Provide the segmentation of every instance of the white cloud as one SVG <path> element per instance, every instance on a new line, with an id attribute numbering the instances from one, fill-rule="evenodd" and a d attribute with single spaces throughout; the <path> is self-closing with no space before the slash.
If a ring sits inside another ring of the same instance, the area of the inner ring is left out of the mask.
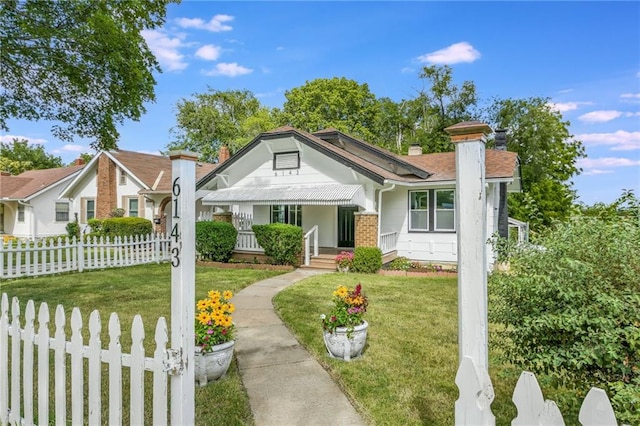
<path id="1" fill-rule="evenodd" d="M 242 66 L 235 63 L 218 63 L 214 69 L 207 71 L 203 71 L 203 74 L 207 76 L 223 76 L 234 77 L 249 74 L 253 72 L 253 70 Z"/>
<path id="2" fill-rule="evenodd" d="M 410 67 L 405 67 L 401 69 L 401 73 L 406 74 L 410 73 L 414 73 L 415 71 L 416 70 Z"/>
<path id="3" fill-rule="evenodd" d="M 611 133 L 601 133 L 579 134 L 574 137 L 579 140 L 580 140 L 587 145 L 594 146 L 610 146 L 612 151 L 627 151 L 640 149 L 640 131 L 631 132 L 622 130 Z"/>
<path id="4" fill-rule="evenodd" d="M 578 117 L 578 119 L 585 122 L 594 123 L 601 123 L 610 121 L 620 117 L 624 114 L 620 111 L 612 110 L 600 110 L 598 111 L 593 111 L 582 115 Z"/>
<path id="5" fill-rule="evenodd" d="M 53 151 L 55 153 L 65 153 L 70 152 L 74 153 L 76 152 L 80 153 L 92 151 L 90 150 L 92 149 L 81 145 L 71 144 L 66 144 L 66 145 Z"/>
<path id="6" fill-rule="evenodd" d="M 173 37 L 169 36 L 164 30 L 143 30 L 142 34 L 146 41 L 150 49 L 155 56 L 162 67 L 168 71 L 179 71 L 187 68 L 188 64 L 184 60 L 184 55 L 180 52 L 180 48 L 186 47 L 183 42 L 181 36 Z"/>
<path id="7" fill-rule="evenodd" d="M 473 62 L 481 56 L 480 52 L 467 42 L 459 42 L 445 48 L 419 56 L 417 60 L 422 63 L 441 64 L 453 64 L 465 62 Z"/>
<path id="8" fill-rule="evenodd" d="M 575 89 L 570 88 L 568 89 L 559 90 L 558 93 L 563 94 L 572 92 Z"/>
<path id="9" fill-rule="evenodd" d="M 621 94 L 620 97 L 624 99 L 640 99 L 640 93 L 624 93 L 626 94 Z"/>
<path id="10" fill-rule="evenodd" d="M 195 53 L 196 56 L 202 59 L 212 61 L 217 60 L 220 56 L 222 51 L 221 47 L 210 44 L 206 45 L 202 45 Z"/>
<path id="11" fill-rule="evenodd" d="M 199 18 L 178 18 L 176 21 L 179 26 L 185 28 L 192 28 L 205 30 L 213 32 L 218 32 L 231 31 L 232 27 L 230 25 L 226 25 L 223 23 L 232 21 L 235 17 L 228 15 L 220 14 L 212 17 L 210 21 L 206 22 Z"/>
<path id="12" fill-rule="evenodd" d="M 589 105 L 592 103 L 590 102 L 565 102 L 563 103 L 549 103 L 547 104 L 550 108 L 562 113 L 570 111 L 575 110 L 584 105 Z"/>
<path id="13" fill-rule="evenodd" d="M 594 158 L 596 159 L 586 158 L 578 160 L 577 165 L 584 169 L 584 175 L 593 175 L 614 173 L 612 169 L 623 167 L 633 167 L 640 166 L 640 160 L 635 160 L 627 158 L 613 157 L 606 157 L 602 158 Z"/>
<path id="14" fill-rule="evenodd" d="M 39 144 L 43 144 L 47 143 L 47 139 L 37 138 L 33 138 L 28 136 L 18 135 L 4 135 L 0 136 L 0 142 L 7 144 L 13 143 L 13 139 L 23 140 L 27 140 L 28 144 L 30 145 Z"/>

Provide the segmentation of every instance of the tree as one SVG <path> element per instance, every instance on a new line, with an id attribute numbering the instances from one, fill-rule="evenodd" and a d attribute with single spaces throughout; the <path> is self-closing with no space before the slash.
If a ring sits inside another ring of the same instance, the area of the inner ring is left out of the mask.
<path id="1" fill-rule="evenodd" d="M 0 56 L 0 128 L 8 130 L 7 119 L 48 120 L 60 122 L 51 128 L 55 136 L 69 142 L 75 136 L 94 139 L 92 146 L 97 149 L 114 149 L 119 135 L 115 127 L 126 119 L 138 120 L 145 111 L 144 103 L 155 100 L 153 71 L 160 71 L 159 65 L 144 40 L 142 30 L 159 27 L 164 23 L 167 3 L 174 0 L 144 0 L 130 1 L 108 0 L 93 1 L 85 0 L 70 1 L 7 0 L 0 2 L 0 35 L 2 42 Z"/>
<path id="2" fill-rule="evenodd" d="M 271 130 L 277 126 L 275 115 L 271 110 L 261 105 L 257 98 L 249 90 L 236 90 L 220 91 L 209 88 L 208 92 L 193 95 L 193 99 L 181 99 L 177 105 L 177 124 L 171 131 L 176 135 L 176 139 L 168 145 L 167 149 L 186 149 L 199 153 L 202 161 L 213 162 L 217 159 L 219 147 L 224 144 L 233 153 L 250 141 L 261 132 Z"/>
<path id="3" fill-rule="evenodd" d="M 328 128 L 334 128 L 356 137 L 369 141 L 373 139 L 373 131 L 378 108 L 375 95 L 370 92 L 368 85 L 344 78 L 335 77 L 330 79 L 318 79 L 306 82 L 304 85 L 285 92 L 286 101 L 283 106 L 283 120 L 294 127 L 309 132 L 313 132 Z"/>
<path id="4" fill-rule="evenodd" d="M 509 195 L 509 208 L 511 216 L 530 223 L 533 231 L 543 226 L 548 226 L 555 220 L 565 220 L 569 218 L 576 195 L 570 179 L 581 172 L 576 161 L 586 155 L 581 141 L 575 139 L 569 132 L 569 122 L 563 120 L 562 114 L 551 107 L 548 99 L 538 97 L 526 99 L 498 99 L 489 107 L 487 120 L 496 128 L 507 128 L 507 149 L 518 153 L 521 166 L 523 192 Z"/>
<path id="5" fill-rule="evenodd" d="M 52 155 L 46 153 L 43 146 L 38 144 L 29 146 L 28 141 L 14 138 L 12 143 L 0 143 L 0 171 L 9 171 L 12 175 L 16 175 L 28 170 L 39 169 L 45 169 L 62 167 L 62 161 L 60 157 Z"/>
<path id="6" fill-rule="evenodd" d="M 449 136 L 444 129 L 460 122 L 477 119 L 478 114 L 475 110 L 477 99 L 475 84 L 471 81 L 465 81 L 458 87 L 453 82 L 453 73 L 450 66 L 425 66 L 419 76 L 428 86 L 424 89 L 420 90 L 410 105 L 410 115 L 414 120 L 413 141 L 421 144 L 425 152 L 432 153 L 453 151 L 454 149 Z"/>

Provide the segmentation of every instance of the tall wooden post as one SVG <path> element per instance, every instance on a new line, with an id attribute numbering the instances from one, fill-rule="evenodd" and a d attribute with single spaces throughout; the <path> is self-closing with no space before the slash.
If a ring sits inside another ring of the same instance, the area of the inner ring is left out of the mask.
<path id="1" fill-rule="evenodd" d="M 171 425 L 193 425 L 195 417 L 194 394 L 195 379 L 194 372 L 194 361 L 195 343 L 194 338 L 195 308 L 195 165 L 197 154 L 184 151 L 176 151 L 169 154 L 172 164 L 172 201 L 171 258 L 172 271 L 171 276 L 171 349 L 169 359 L 171 378 Z"/>
<path id="2" fill-rule="evenodd" d="M 490 410 L 490 405 L 493 398 L 493 391 L 488 374 L 488 311 L 487 288 L 487 227 L 485 177 L 485 135 L 492 129 L 486 124 L 477 121 L 460 123 L 445 129 L 450 135 L 456 150 L 456 216 L 458 279 L 459 351 L 460 367 L 456 381 L 460 390 L 460 398 L 456 403 L 456 425 L 472 424 L 477 425 L 492 425 L 496 422 Z M 476 400 L 478 392 L 483 396 L 483 404 Z"/>

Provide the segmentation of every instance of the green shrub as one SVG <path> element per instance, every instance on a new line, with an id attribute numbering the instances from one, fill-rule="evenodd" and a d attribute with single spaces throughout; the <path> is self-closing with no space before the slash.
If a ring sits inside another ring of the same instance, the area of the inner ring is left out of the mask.
<path id="1" fill-rule="evenodd" d="M 388 268 L 388 269 L 393 270 L 406 271 L 412 267 L 412 262 L 406 257 L 402 257 L 402 256 L 394 259 L 389 263 Z"/>
<path id="2" fill-rule="evenodd" d="M 377 247 L 356 247 L 354 250 L 354 256 L 352 266 L 353 272 L 360 273 L 375 273 L 382 268 L 382 251 Z"/>
<path id="3" fill-rule="evenodd" d="M 87 220 L 87 223 L 91 229 L 90 233 L 97 236 L 102 235 L 103 227 L 103 220 L 95 218 L 94 218 Z"/>
<path id="4" fill-rule="evenodd" d="M 228 262 L 233 252 L 237 239 L 237 231 L 231 223 L 220 221 L 202 221 L 196 223 L 195 231 L 196 245 L 196 250 L 201 257 L 211 260 L 221 262 Z"/>
<path id="5" fill-rule="evenodd" d="M 123 208 L 114 208 L 109 214 L 110 217 L 113 218 L 120 217 L 124 217 L 125 211 Z"/>
<path id="6" fill-rule="evenodd" d="M 66 228 L 67 234 L 69 238 L 69 239 L 73 239 L 75 237 L 76 239 L 80 237 L 80 227 L 78 222 L 77 221 L 73 221 L 68 223 L 67 222 Z"/>
<path id="7" fill-rule="evenodd" d="M 147 235 L 152 233 L 153 229 L 151 220 L 137 217 L 122 217 L 120 218 L 110 218 L 102 220 L 102 234 L 109 237 L 124 236 Z"/>
<path id="8" fill-rule="evenodd" d="M 606 219 L 582 216 L 556 226 L 540 236 L 537 246 L 512 252 L 510 258 L 511 270 L 507 273 L 493 273 L 489 279 L 490 319 L 501 325 L 492 332 L 492 343 L 502 349 L 511 363 L 538 374 L 548 374 L 551 379 L 575 391 L 574 395 L 583 394 L 592 386 L 604 388 L 611 399 L 618 421 L 631 424 L 640 424 L 640 303 L 640 226 L 637 220 L 620 217 Z"/>
<path id="9" fill-rule="evenodd" d="M 303 245 L 303 237 L 302 228 L 294 225 L 283 224 L 275 223 L 277 224 L 253 225 L 252 229 L 255 234 L 257 242 L 264 250 L 266 255 L 270 257 L 275 264 L 291 265 L 295 267 L 300 265 L 300 257 L 302 253 Z"/>

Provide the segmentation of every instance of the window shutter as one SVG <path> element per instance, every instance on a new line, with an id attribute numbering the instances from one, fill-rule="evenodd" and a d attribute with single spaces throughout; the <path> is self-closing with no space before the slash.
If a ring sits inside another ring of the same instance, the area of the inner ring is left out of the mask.
<path id="1" fill-rule="evenodd" d="M 279 153 L 275 154 L 275 162 L 274 167 L 276 170 L 285 169 L 295 169 L 299 168 L 299 152 L 294 152 L 292 153 Z"/>

